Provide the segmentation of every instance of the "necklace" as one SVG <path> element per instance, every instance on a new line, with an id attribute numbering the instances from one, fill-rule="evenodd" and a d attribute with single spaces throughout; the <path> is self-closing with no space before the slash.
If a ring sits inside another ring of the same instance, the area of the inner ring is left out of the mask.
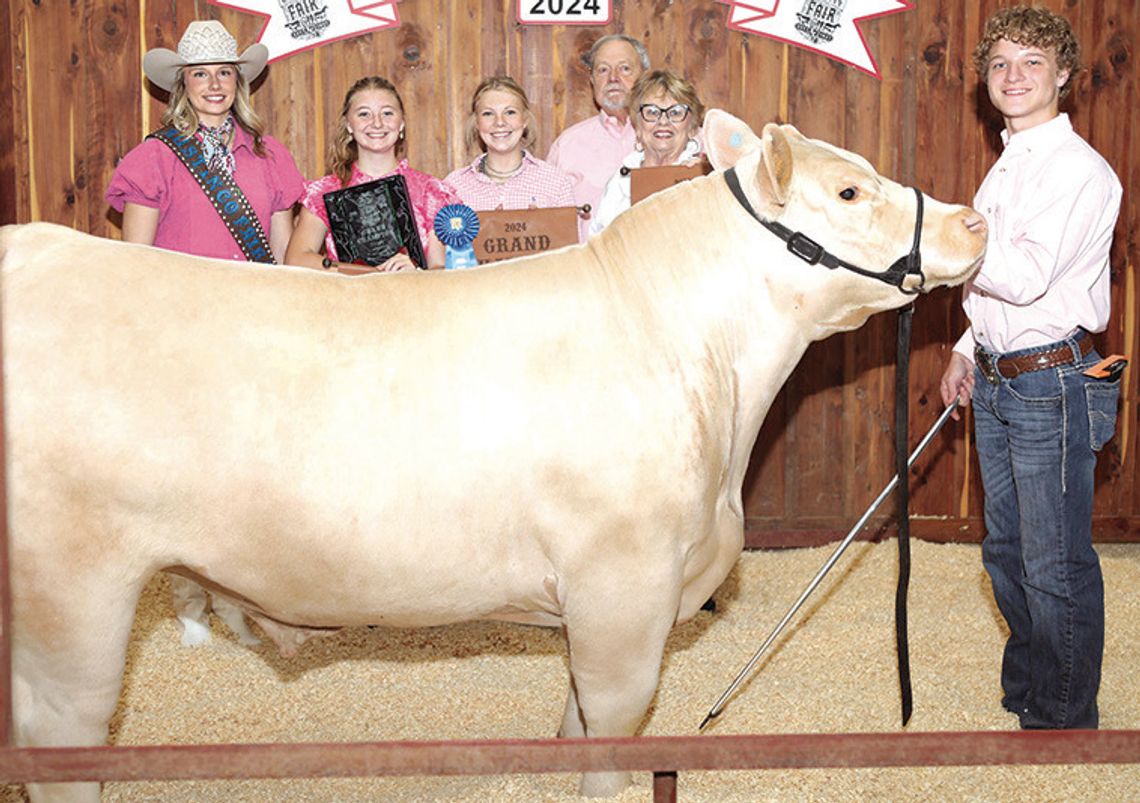
<path id="1" fill-rule="evenodd" d="M 520 159 L 518 166 L 506 171 L 500 171 L 493 168 L 488 164 L 488 160 L 485 156 L 480 165 L 480 171 L 489 178 L 498 182 L 502 182 L 518 174 L 523 169 L 523 161 Z"/>

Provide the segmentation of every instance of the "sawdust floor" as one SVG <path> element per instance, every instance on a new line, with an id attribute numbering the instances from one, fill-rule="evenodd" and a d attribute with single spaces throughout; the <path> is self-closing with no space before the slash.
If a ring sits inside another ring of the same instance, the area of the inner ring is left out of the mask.
<path id="1" fill-rule="evenodd" d="M 548 738 L 556 732 L 565 699 L 566 663 L 561 633 L 538 628 L 486 622 L 422 630 L 351 629 L 307 644 L 289 661 L 267 646 L 246 649 L 216 620 L 212 642 L 194 649 L 181 648 L 164 576 L 147 586 L 137 617 L 122 700 L 112 726 L 116 744 L 496 738 Z M 893 629 L 893 606 L 897 553 L 894 542 L 853 544 L 711 729 L 711 733 L 895 732 L 900 729 Z M 980 561 L 980 547 L 914 542 L 910 608 L 911 659 L 915 705 L 909 731 L 1014 730 L 1018 722 L 1000 707 L 999 664 L 1005 632 Z M 722 803 L 764 801 L 1111 801 L 1140 800 L 1140 764 L 1123 765 L 702 772 L 680 773 L 678 800 Z M 675 629 L 667 645 L 660 687 L 643 732 L 647 735 L 693 735 L 705 714 L 834 550 L 830 547 L 746 553 L 715 597 L 719 608 Z M 476 801 L 480 803 L 576 800 L 577 774 L 525 776 L 107 784 L 102 800 L 184 803 L 266 801 Z M 1140 544 L 1100 546 L 1106 584 L 1107 632 L 1100 706 L 1103 729 L 1140 729 Z M 614 801 L 622 803 L 652 800 L 652 776 L 635 772 L 633 786 Z M 3 802 L 23 799 L 18 788 L 0 787 Z"/>

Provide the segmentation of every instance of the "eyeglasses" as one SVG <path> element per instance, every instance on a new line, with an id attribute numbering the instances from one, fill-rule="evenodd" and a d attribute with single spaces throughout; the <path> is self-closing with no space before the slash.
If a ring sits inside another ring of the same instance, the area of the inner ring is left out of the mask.
<path id="1" fill-rule="evenodd" d="M 677 103 L 666 108 L 662 108 L 654 104 L 642 104 L 639 108 L 639 113 L 642 119 L 649 123 L 655 123 L 664 115 L 668 121 L 676 123 L 683 122 L 688 116 L 691 108 L 686 104 Z"/>
<path id="2" fill-rule="evenodd" d="M 591 74 L 596 78 L 603 81 L 607 80 L 613 72 L 623 78 L 628 78 L 634 75 L 634 68 L 632 64 L 626 62 L 622 62 L 616 65 L 611 65 L 607 63 L 600 63 L 591 67 Z"/>

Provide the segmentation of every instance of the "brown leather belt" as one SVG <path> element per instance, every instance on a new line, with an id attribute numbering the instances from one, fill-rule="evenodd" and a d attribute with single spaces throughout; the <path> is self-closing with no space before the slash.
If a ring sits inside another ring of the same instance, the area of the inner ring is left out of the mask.
<path id="1" fill-rule="evenodd" d="M 977 345 L 975 349 L 975 361 L 985 378 L 992 384 L 997 384 L 1000 379 L 1010 380 L 1023 373 L 1074 363 L 1073 349 L 1067 345 L 1036 352 L 1009 357 L 1002 357 L 992 354 Z M 1082 357 L 1088 354 L 1093 348 L 1092 337 L 1082 330 L 1075 335 Z"/>

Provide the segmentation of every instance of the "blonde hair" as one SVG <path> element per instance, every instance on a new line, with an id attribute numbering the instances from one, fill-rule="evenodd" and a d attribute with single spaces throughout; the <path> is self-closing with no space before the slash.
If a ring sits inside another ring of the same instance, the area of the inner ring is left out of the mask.
<path id="1" fill-rule="evenodd" d="M 371 90 L 381 90 L 390 92 L 396 99 L 401 115 L 404 116 L 404 105 L 398 92 L 391 82 L 381 76 L 367 76 L 357 80 L 346 93 L 334 137 L 329 149 L 328 160 L 328 170 L 337 176 L 343 186 L 347 186 L 351 178 L 353 165 L 359 156 L 358 147 L 347 125 L 347 119 L 354 97 L 361 92 Z M 395 154 L 397 158 L 403 157 L 406 147 L 404 138 L 399 138 L 395 147 Z M 404 136 L 406 137 L 406 120 Z"/>
<path id="2" fill-rule="evenodd" d="M 249 85 L 236 65 L 232 65 L 236 78 L 236 88 L 234 101 L 230 110 L 237 124 L 253 138 L 253 152 L 263 158 L 267 155 L 263 141 L 265 124 L 251 105 Z M 184 74 L 186 67 L 178 71 L 170 93 L 169 103 L 161 118 L 162 124 L 173 126 L 182 134 L 188 135 L 197 130 L 200 123 L 198 116 L 191 103 L 185 85 Z"/>
<path id="3" fill-rule="evenodd" d="M 628 110 L 631 120 L 639 117 L 639 108 L 644 98 L 656 91 L 674 98 L 678 102 L 689 106 L 690 116 L 688 120 L 690 133 L 695 132 L 700 126 L 703 119 L 705 108 L 699 97 L 693 84 L 670 70 L 657 69 L 647 72 L 641 75 L 634 84 L 630 92 Z"/>
<path id="4" fill-rule="evenodd" d="M 974 68 L 984 80 L 987 72 L 991 49 L 999 40 L 1004 39 L 1021 45 L 1054 50 L 1058 69 L 1069 73 L 1065 83 L 1058 91 L 1059 100 L 1065 98 L 1072 86 L 1073 78 L 1081 67 L 1079 45 L 1068 21 L 1046 9 L 1019 6 L 999 9 L 987 20 L 983 34 L 973 53 Z"/>
<path id="5" fill-rule="evenodd" d="M 537 122 L 524 90 L 514 79 L 508 76 L 493 76 L 482 81 L 476 89 L 472 97 L 469 115 L 465 127 L 465 143 L 470 151 L 480 150 L 485 151 L 486 147 L 477 130 L 477 106 L 482 96 L 491 91 L 502 91 L 513 95 L 520 106 L 525 120 L 523 133 L 520 141 L 524 149 L 530 149 L 535 141 Z"/>

